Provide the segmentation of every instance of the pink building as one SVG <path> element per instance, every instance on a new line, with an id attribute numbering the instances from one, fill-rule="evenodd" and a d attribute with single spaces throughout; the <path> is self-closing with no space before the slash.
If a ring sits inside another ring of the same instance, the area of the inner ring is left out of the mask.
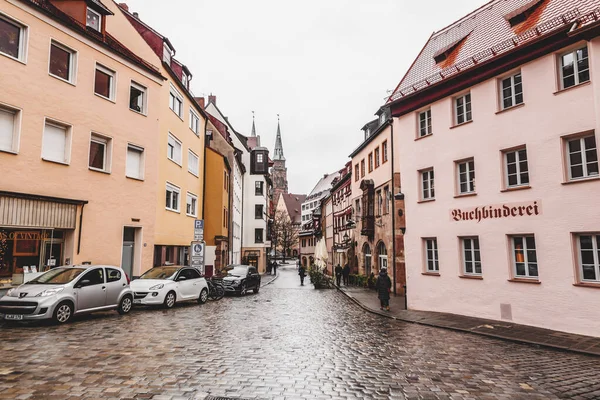
<path id="1" fill-rule="evenodd" d="M 433 34 L 386 104 L 394 118 L 395 154 L 402 176 L 402 190 L 406 196 L 406 259 L 409 308 L 452 313 L 494 319 L 582 334 L 598 336 L 600 289 L 600 211 L 596 205 L 600 189 L 596 132 L 600 107 L 600 50 L 598 0 L 576 2 L 564 0 L 496 0 Z"/>

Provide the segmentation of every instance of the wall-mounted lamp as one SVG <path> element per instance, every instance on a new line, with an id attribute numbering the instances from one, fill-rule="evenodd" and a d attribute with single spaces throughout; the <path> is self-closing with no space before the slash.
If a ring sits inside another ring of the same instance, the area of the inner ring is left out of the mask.
<path id="1" fill-rule="evenodd" d="M 405 197 L 403 193 L 401 192 L 399 192 L 394 195 L 395 200 L 404 200 Z"/>
<path id="2" fill-rule="evenodd" d="M 405 234 L 406 230 L 406 229 L 407 228 L 404 227 L 400 228 L 400 229 L 403 235 Z"/>

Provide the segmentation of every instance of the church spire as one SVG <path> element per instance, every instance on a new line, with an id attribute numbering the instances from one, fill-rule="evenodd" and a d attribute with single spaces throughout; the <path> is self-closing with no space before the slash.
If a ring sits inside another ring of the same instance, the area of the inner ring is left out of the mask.
<path id="1" fill-rule="evenodd" d="M 255 112 L 253 111 L 252 110 L 253 118 L 251 134 L 252 137 L 256 137 L 255 120 L 255 114 L 254 116 Z"/>
<path id="2" fill-rule="evenodd" d="M 276 141 L 274 151 L 274 156 L 273 160 L 280 160 L 285 161 L 285 158 L 283 153 L 283 149 L 281 137 L 280 126 L 279 118 L 279 114 L 277 114 L 278 118 L 278 122 L 277 131 Z"/>

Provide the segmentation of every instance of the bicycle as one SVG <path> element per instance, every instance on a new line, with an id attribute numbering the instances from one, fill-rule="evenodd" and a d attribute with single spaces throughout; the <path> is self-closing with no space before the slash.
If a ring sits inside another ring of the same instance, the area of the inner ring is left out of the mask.
<path id="1" fill-rule="evenodd" d="M 209 292 L 209 300 L 219 300 L 223 298 L 225 294 L 225 290 L 223 284 L 222 279 L 216 278 L 213 276 L 206 280 L 208 286 Z"/>

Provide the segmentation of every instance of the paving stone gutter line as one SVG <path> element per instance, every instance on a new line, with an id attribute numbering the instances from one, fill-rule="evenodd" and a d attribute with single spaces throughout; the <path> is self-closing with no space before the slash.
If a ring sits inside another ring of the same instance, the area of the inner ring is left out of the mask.
<path id="1" fill-rule="evenodd" d="M 261 287 L 263 287 L 273 283 L 279 276 L 281 274 L 271 275 L 265 274 L 261 274 Z M 265 282 L 264 283 L 264 278 L 267 277 L 271 277 L 273 278 L 269 280 Z"/>
<path id="2" fill-rule="evenodd" d="M 600 357 L 600 338 L 573 334 L 564 332 L 553 331 L 546 329 L 511 323 L 506 321 L 499 321 L 469 317 L 452 314 L 423 311 L 416 311 L 408 310 L 396 311 L 396 315 L 374 309 L 366 305 L 350 293 L 341 288 L 336 286 L 337 290 L 366 311 L 383 317 L 399 321 L 440 328 L 495 338 L 512 342 L 529 344 L 557 350 L 584 354 L 596 357 Z M 502 332 L 493 332 L 489 329 L 494 329 Z"/>

